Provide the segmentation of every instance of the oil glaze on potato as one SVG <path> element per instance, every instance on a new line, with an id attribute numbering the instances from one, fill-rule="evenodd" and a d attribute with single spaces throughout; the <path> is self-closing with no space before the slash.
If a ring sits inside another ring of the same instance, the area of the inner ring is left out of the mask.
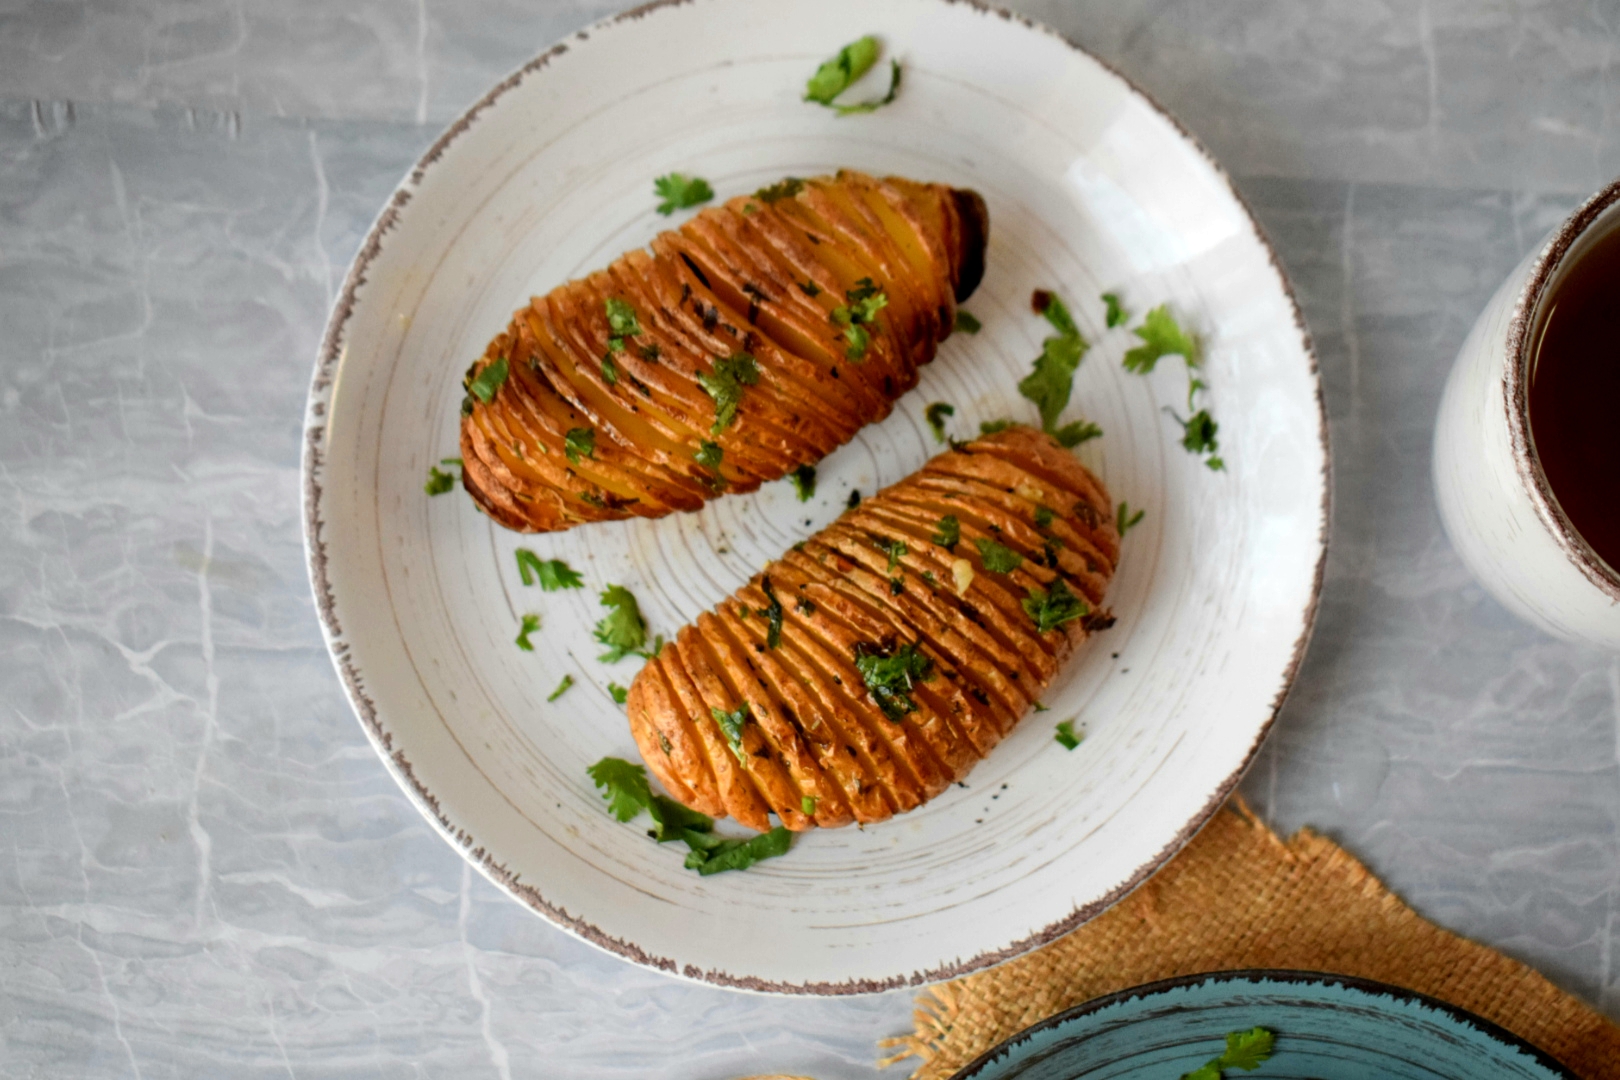
<path id="1" fill-rule="evenodd" d="M 1099 480 L 1046 434 L 1016 426 L 940 454 L 915 474 L 869 498 L 767 567 L 728 599 L 687 626 L 639 674 L 628 692 L 628 717 L 642 757 L 672 795 L 692 808 L 764 831 L 773 812 L 791 830 L 875 822 L 918 806 L 967 774 L 1031 708 L 1079 644 L 1113 622 L 1102 604 L 1120 552 L 1109 494 Z M 908 653 L 927 662 L 927 677 L 913 681 L 904 704 L 885 708 L 856 665 L 858 656 L 900 657 Z M 1067 619 L 1042 631 L 1040 597 L 1068 597 Z M 950 549 L 936 540 L 944 517 L 954 518 L 959 537 Z M 720 721 L 746 710 L 741 726 Z M 982 554 L 979 541 L 1007 548 Z"/>
<path id="2" fill-rule="evenodd" d="M 689 511 L 724 492 L 746 492 L 825 456 L 865 425 L 884 418 L 954 326 L 956 303 L 971 293 L 982 276 L 988 215 L 979 195 L 942 186 L 844 171 L 835 176 L 789 182 L 706 209 L 606 268 L 530 301 L 467 373 L 470 388 L 493 364 L 507 367 L 493 395 L 468 392 L 461 431 L 464 486 L 495 521 L 520 531 L 558 531 L 584 522 Z M 726 421 L 709 386 L 746 353 L 757 381 L 739 387 L 735 417 Z M 838 311 L 875 290 L 887 303 L 858 329 L 870 339 L 858 346 Z M 609 300 L 634 313 L 637 334 L 616 333 L 608 314 Z"/>

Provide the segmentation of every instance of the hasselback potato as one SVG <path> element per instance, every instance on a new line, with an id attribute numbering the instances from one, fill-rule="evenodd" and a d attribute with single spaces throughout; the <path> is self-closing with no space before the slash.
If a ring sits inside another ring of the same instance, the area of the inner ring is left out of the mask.
<path id="1" fill-rule="evenodd" d="M 988 219 L 983 199 L 968 190 L 842 171 L 835 177 L 788 180 L 706 210 L 600 271 L 530 301 L 467 372 L 461 436 L 464 485 L 481 507 L 502 524 L 521 531 L 557 531 L 585 522 L 694 510 L 719 493 L 747 491 L 820 459 L 866 424 L 884 418 L 954 326 L 955 307 L 981 280 Z"/>
<path id="2" fill-rule="evenodd" d="M 1119 538 L 1104 485 L 1051 437 L 1031 428 L 1013 427 L 941 453 L 915 474 L 867 499 L 773 563 L 721 604 L 685 627 L 642 669 L 628 693 L 628 717 L 642 757 L 673 797 L 694 809 L 765 831 L 774 812 L 790 830 L 875 822 L 918 806 L 964 776 L 1031 708 L 1081 641 L 1114 621 L 1101 605 L 1119 554 Z"/>

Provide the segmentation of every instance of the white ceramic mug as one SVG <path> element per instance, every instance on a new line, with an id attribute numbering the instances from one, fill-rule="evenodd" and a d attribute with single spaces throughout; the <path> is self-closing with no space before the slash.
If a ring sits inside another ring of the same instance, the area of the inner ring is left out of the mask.
<path id="1" fill-rule="evenodd" d="M 1620 650 L 1620 569 L 1607 564 L 1574 528 L 1554 496 L 1536 451 L 1530 426 L 1528 398 L 1530 363 L 1547 315 L 1546 300 L 1574 262 L 1610 229 L 1620 227 L 1620 180 L 1588 200 L 1512 273 L 1480 315 L 1456 360 L 1445 387 L 1436 427 L 1433 468 L 1440 515 L 1454 548 L 1482 584 L 1509 609 L 1548 632 L 1565 639 Z"/>

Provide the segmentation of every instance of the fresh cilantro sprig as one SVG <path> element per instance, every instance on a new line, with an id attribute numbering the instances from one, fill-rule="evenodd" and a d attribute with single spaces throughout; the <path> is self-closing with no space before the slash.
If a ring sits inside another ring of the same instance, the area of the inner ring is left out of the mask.
<path id="1" fill-rule="evenodd" d="M 931 538 L 932 542 L 950 552 L 954 553 L 955 548 L 961 539 L 961 532 L 959 519 L 953 515 L 945 515 L 939 520 L 937 528 Z"/>
<path id="2" fill-rule="evenodd" d="M 789 478 L 795 490 L 798 501 L 807 502 L 813 497 L 816 489 L 816 481 L 817 471 L 814 465 L 799 465 L 789 474 Z"/>
<path id="3" fill-rule="evenodd" d="M 693 457 L 696 462 L 709 470 L 713 474 L 709 481 L 717 488 L 725 486 L 725 480 L 720 471 L 724 456 L 723 448 L 713 441 L 701 440 L 698 450 L 694 451 Z"/>
<path id="4" fill-rule="evenodd" d="M 531 586 L 537 583 L 545 592 L 582 588 L 584 584 L 582 576 L 561 559 L 542 560 L 530 550 L 521 547 L 516 549 L 515 556 L 523 586 Z"/>
<path id="5" fill-rule="evenodd" d="M 596 641 L 610 649 L 599 657 L 602 662 L 614 663 L 631 654 L 647 656 L 645 650 L 647 634 L 645 622 L 635 598 L 629 590 L 619 585 L 609 585 L 599 596 L 600 605 L 611 610 L 596 624 L 593 634 Z M 656 646 L 651 655 L 656 655 Z"/>
<path id="6" fill-rule="evenodd" d="M 1116 530 L 1122 538 L 1128 530 L 1140 522 L 1145 514 L 1145 509 L 1137 509 L 1134 514 L 1130 513 L 1128 502 L 1122 500 L 1118 507 L 1116 517 Z"/>
<path id="7" fill-rule="evenodd" d="M 831 322 L 844 328 L 846 359 L 859 363 L 864 359 L 870 340 L 870 327 L 877 326 L 877 313 L 888 305 L 888 297 L 869 276 L 857 280 L 856 289 L 846 290 L 846 304 L 835 307 L 829 316 Z"/>
<path id="8" fill-rule="evenodd" d="M 717 707 L 710 707 L 711 716 L 721 731 L 729 748 L 740 763 L 746 761 L 746 755 L 742 745 L 742 733 L 752 713 L 747 702 L 743 702 L 738 708 L 730 712 L 725 711 Z"/>
<path id="9" fill-rule="evenodd" d="M 730 357 L 715 359 L 711 373 L 698 375 L 698 383 L 715 402 L 716 416 L 710 430 L 711 434 L 717 435 L 735 421 L 744 387 L 756 385 L 761 375 L 755 359 L 750 353 L 740 352 Z"/>
<path id="10" fill-rule="evenodd" d="M 673 172 L 654 179 L 655 195 L 663 200 L 656 209 L 659 214 L 669 217 L 675 210 L 689 208 L 712 200 L 715 192 L 704 178 Z"/>
<path id="11" fill-rule="evenodd" d="M 574 677 L 570 674 L 565 674 L 555 689 L 546 699 L 547 703 L 555 702 L 574 685 Z"/>
<path id="12" fill-rule="evenodd" d="M 855 665 L 874 700 L 889 719 L 897 723 L 906 715 L 918 709 L 909 694 L 917 683 L 932 679 L 933 663 L 927 656 L 919 652 L 916 643 L 910 643 L 886 653 L 874 647 L 859 644 L 855 646 Z"/>
<path id="13" fill-rule="evenodd" d="M 981 322 L 969 312 L 958 308 L 954 321 L 954 330 L 970 334 L 977 334 L 982 328 Z"/>
<path id="14" fill-rule="evenodd" d="M 1072 752 L 1078 746 L 1083 739 L 1083 735 L 1077 735 L 1073 728 L 1074 720 L 1069 720 L 1056 723 L 1054 740 Z"/>
<path id="15" fill-rule="evenodd" d="M 1127 320 L 1128 316 L 1118 295 L 1111 292 L 1102 294 L 1100 298 L 1105 303 L 1105 325 L 1110 329 L 1124 324 Z"/>
<path id="16" fill-rule="evenodd" d="M 1090 612 L 1089 604 L 1070 590 L 1063 578 L 1054 578 L 1050 590 L 1032 587 L 1021 603 L 1023 610 L 1035 623 L 1039 632 L 1045 633 L 1055 629 L 1068 622 L 1081 618 Z"/>
<path id="17" fill-rule="evenodd" d="M 614 682 L 609 682 L 606 688 L 612 698 L 616 704 L 623 705 L 626 703 L 628 695 L 628 689 Z"/>
<path id="18" fill-rule="evenodd" d="M 658 842 L 683 841 L 690 851 L 683 865 L 705 876 L 724 871 L 747 869 L 761 859 L 783 855 L 791 848 L 791 832 L 780 826 L 749 839 L 720 838 L 714 835 L 712 819 L 669 798 L 652 792 L 643 767 L 617 758 L 606 757 L 586 769 L 587 773 L 608 802 L 609 813 L 621 822 L 629 822 L 644 810 L 652 817 L 655 827 L 649 834 Z"/>
<path id="19" fill-rule="evenodd" d="M 449 492 L 452 489 L 457 478 L 453 472 L 442 471 L 436 466 L 430 466 L 428 479 L 424 486 L 424 490 L 430 497 Z M 447 458 L 441 460 L 439 464 L 455 467 L 463 466 L 462 458 Z"/>
<path id="20" fill-rule="evenodd" d="M 514 643 L 521 649 L 525 651 L 534 652 L 534 647 L 529 638 L 530 634 L 538 631 L 540 627 L 540 616 L 532 613 L 521 615 L 521 629 Z"/>
<path id="21" fill-rule="evenodd" d="M 1080 420 L 1061 426 L 1050 433 L 1065 448 L 1072 448 L 1092 439 L 1102 436 L 1103 432 L 1098 425 L 1090 421 Z"/>
<path id="22" fill-rule="evenodd" d="M 769 600 L 768 605 L 761 612 L 767 622 L 767 636 L 766 645 L 767 649 L 776 649 L 780 644 L 785 613 L 783 606 L 777 596 L 769 576 L 761 576 L 761 588 Z"/>
<path id="23" fill-rule="evenodd" d="M 754 194 L 754 198 L 768 205 L 786 198 L 791 198 L 804 189 L 804 181 L 797 177 L 789 176 L 774 184 L 758 189 Z"/>
<path id="24" fill-rule="evenodd" d="M 500 387 L 507 379 L 509 372 L 508 362 L 505 357 L 501 357 L 487 366 L 468 382 L 466 388 L 470 394 L 486 404 L 491 403 Z"/>
<path id="25" fill-rule="evenodd" d="M 874 546 L 888 558 L 886 573 L 892 574 L 901 560 L 909 551 L 908 547 L 902 540 L 886 540 L 882 538 L 874 538 Z"/>
<path id="26" fill-rule="evenodd" d="M 875 36 L 867 35 L 843 47 L 836 55 L 821 64 L 807 83 L 805 100 L 833 109 L 841 116 L 870 112 L 895 100 L 901 81 L 901 68 L 897 61 L 891 60 L 891 79 L 887 95 L 882 99 L 848 105 L 838 105 L 834 101 L 875 64 L 881 54 L 881 44 Z"/>
<path id="27" fill-rule="evenodd" d="M 1166 410 L 1184 428 L 1181 444 L 1188 452 L 1204 456 L 1204 462 L 1210 470 L 1219 471 L 1224 470 L 1224 460 L 1217 454 L 1218 448 L 1217 434 L 1218 426 L 1207 409 L 1201 409 L 1184 420 L 1167 406 Z"/>
<path id="28" fill-rule="evenodd" d="M 1196 340 L 1182 329 L 1170 312 L 1167 304 L 1161 304 L 1147 313 L 1142 324 L 1132 331 L 1144 343 L 1126 352 L 1123 362 L 1125 369 L 1138 374 L 1147 374 L 1153 371 L 1159 359 L 1167 355 L 1181 355 L 1190 369 L 1196 367 L 1200 360 Z"/>
<path id="29" fill-rule="evenodd" d="M 1241 1069 L 1245 1071 L 1253 1071 L 1274 1054 L 1275 1034 L 1267 1029 L 1256 1027 L 1248 1030 L 1230 1032 L 1225 1036 L 1226 1046 L 1222 1053 L 1191 1073 L 1184 1074 L 1181 1080 L 1222 1080 L 1224 1069 Z"/>
<path id="30" fill-rule="evenodd" d="M 1070 401 L 1074 376 L 1089 347 L 1063 301 L 1049 290 L 1036 290 L 1032 297 L 1032 308 L 1052 325 L 1056 333 L 1044 339 L 1042 353 L 1033 363 L 1031 374 L 1018 383 L 1019 393 L 1036 404 L 1040 413 L 1043 430 L 1059 438 L 1063 445 L 1071 447 L 1101 433 L 1095 425 L 1079 422 L 1058 428 L 1057 420 Z"/>
<path id="31" fill-rule="evenodd" d="M 975 539 L 975 544 L 979 550 L 982 564 L 986 570 L 997 573 L 1010 573 L 1019 567 L 1024 560 L 1023 556 L 997 541 L 986 538 Z"/>
<path id="32" fill-rule="evenodd" d="M 931 430 L 937 442 L 944 443 L 946 439 L 945 420 L 955 414 L 954 406 L 945 402 L 935 402 L 927 406 L 925 410 L 925 419 Z"/>

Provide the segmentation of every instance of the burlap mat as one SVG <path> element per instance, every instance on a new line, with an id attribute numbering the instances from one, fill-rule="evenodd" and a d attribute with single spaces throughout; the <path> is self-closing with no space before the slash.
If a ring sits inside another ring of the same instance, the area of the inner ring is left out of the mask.
<path id="1" fill-rule="evenodd" d="M 1268 968 L 1323 971 L 1380 980 L 1439 998 L 1485 1017 L 1542 1048 L 1586 1080 L 1620 1080 L 1620 1029 L 1521 963 L 1435 926 L 1409 909 L 1355 859 L 1330 841 L 1306 829 L 1285 842 L 1235 799 L 1173 861 L 1117 906 L 1051 945 L 983 973 L 927 989 L 918 997 L 915 1034 L 884 1044 L 899 1051 L 882 1064 L 910 1057 L 920 1059 L 912 1080 L 941 1080 L 1005 1038 L 1064 1009 L 1098 996 L 1163 978 L 1225 969 Z"/>

